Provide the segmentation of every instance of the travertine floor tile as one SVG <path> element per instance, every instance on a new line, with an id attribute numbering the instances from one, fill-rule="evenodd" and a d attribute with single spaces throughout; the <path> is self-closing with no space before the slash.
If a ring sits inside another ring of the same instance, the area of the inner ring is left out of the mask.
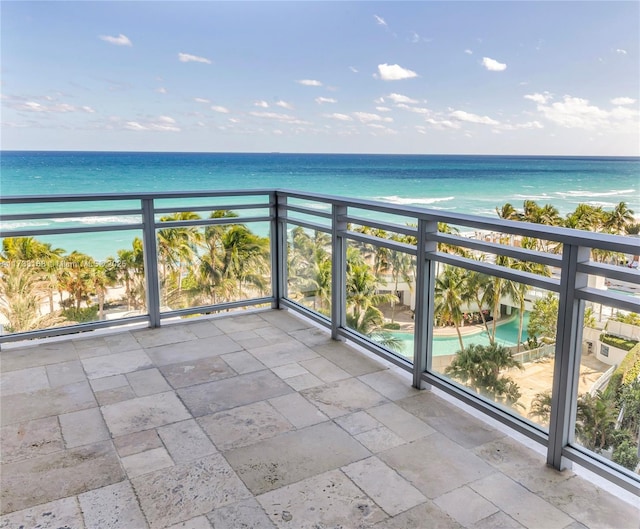
<path id="1" fill-rule="evenodd" d="M 497 513 L 483 519 L 469 526 L 469 529 L 526 529 L 522 525 L 502 511 L 498 511 Z M 573 527 L 570 525 L 564 529 L 587 529 L 583 527 Z"/>
<path id="2" fill-rule="evenodd" d="M 231 377 L 237 374 L 220 356 L 206 358 L 162 366 L 160 370 L 169 383 L 175 388 L 180 388 Z"/>
<path id="3" fill-rule="evenodd" d="M 53 453 L 64 449 L 64 444 L 57 416 L 45 418 L 3 426 L 0 430 L 0 451 L 2 463 L 12 462 Z"/>
<path id="4" fill-rule="evenodd" d="M 320 357 L 300 362 L 300 365 L 326 383 L 333 382 L 351 377 L 351 375 L 332 362 L 323 357 Z"/>
<path id="5" fill-rule="evenodd" d="M 334 421 L 338 424 L 350 434 L 354 436 L 374 429 L 380 427 L 381 423 L 379 422 L 366 412 L 362 411 L 359 411 L 352 414 L 341 416 L 334 419 Z"/>
<path id="6" fill-rule="evenodd" d="M 328 417 L 321 412 L 312 404 L 298 393 L 291 393 L 279 397 L 271 398 L 268 402 L 277 410 L 292 424 L 299 429 L 328 420 Z"/>
<path id="7" fill-rule="evenodd" d="M 86 378 L 81 362 L 78 360 L 73 360 L 71 361 L 59 363 L 46 366 L 47 376 L 48 376 L 51 387 L 57 387 L 84 381 Z"/>
<path id="8" fill-rule="evenodd" d="M 176 464 L 186 463 L 195 459 L 199 459 L 217 452 L 215 447 L 209 438 L 194 419 L 188 420 L 171 424 L 158 428 L 158 433 L 163 442 Z"/>
<path id="9" fill-rule="evenodd" d="M 175 344 L 192 340 L 196 340 L 197 336 L 190 331 L 188 325 L 171 325 L 158 328 L 132 331 L 133 336 L 144 349 L 161 345 Z"/>
<path id="10" fill-rule="evenodd" d="M 475 524 L 481 520 L 499 512 L 499 509 L 493 504 L 468 487 L 464 486 L 436 498 L 434 501 L 440 508 L 450 516 L 466 527 Z"/>
<path id="11" fill-rule="evenodd" d="M 275 367 L 271 369 L 276 375 L 283 379 L 285 379 L 309 373 L 309 371 L 299 364 L 294 362 L 295 363 L 286 364 L 281 366 Z"/>
<path id="12" fill-rule="evenodd" d="M 262 401 L 199 418 L 198 422 L 212 440 L 218 449 L 224 451 L 250 445 L 262 440 L 270 438 L 293 429 L 292 425 L 272 406 L 266 402 Z"/>
<path id="13" fill-rule="evenodd" d="M 140 349 L 140 345 L 130 332 L 119 332 L 114 334 L 104 335 L 104 341 L 112 352 L 117 353 Z"/>
<path id="14" fill-rule="evenodd" d="M 152 367 L 152 363 L 150 359 L 144 351 L 142 349 L 83 359 L 81 361 L 89 379 L 100 378 L 129 372 Z"/>
<path id="15" fill-rule="evenodd" d="M 310 327 L 311 324 L 299 318 L 293 316 L 286 311 L 282 310 L 273 310 L 271 311 L 265 311 L 260 313 L 260 317 L 271 325 L 286 332 L 290 332 Z"/>
<path id="16" fill-rule="evenodd" d="M 146 529 L 148 526 L 139 506 L 133 490 L 129 481 L 124 481 L 84 493 L 78 497 L 85 520 L 86 529 Z"/>
<path id="17" fill-rule="evenodd" d="M 61 499 L 34 507 L 15 512 L 5 516 L 0 517 L 0 529 L 85 529 L 85 525 L 83 519 L 78 503 L 75 497 L 70 497 Z"/>
<path id="18" fill-rule="evenodd" d="M 19 348 L 15 350 L 3 351 L 2 356 L 2 372 L 5 373 L 12 371 L 19 370 L 74 360 L 78 360 L 78 355 L 73 344 L 69 339 L 64 341 L 52 342 L 45 341 L 34 347 Z"/>
<path id="19" fill-rule="evenodd" d="M 406 441 L 413 441 L 434 433 L 435 429 L 398 406 L 394 403 L 388 403 L 377 407 L 369 408 L 366 412 Z"/>
<path id="20" fill-rule="evenodd" d="M 121 459 L 122 464 L 127 474 L 130 479 L 158 470 L 173 466 L 173 461 L 164 447 L 160 447 L 123 457 Z"/>
<path id="21" fill-rule="evenodd" d="M 152 359 L 156 366 L 162 366 L 184 362 L 189 362 L 205 358 L 217 356 L 241 350 L 241 346 L 226 336 L 215 336 L 215 339 L 199 339 L 177 344 L 161 345 L 154 347 L 145 349 L 146 353 Z"/>
<path id="22" fill-rule="evenodd" d="M 219 508 L 208 514 L 207 517 L 213 525 L 213 529 L 275 529 L 275 527 L 266 514 L 262 506 L 253 498 L 251 498 Z"/>
<path id="23" fill-rule="evenodd" d="M 212 529 L 212 527 L 208 520 L 205 516 L 199 516 L 183 522 L 180 522 L 167 528 L 168 529 Z"/>
<path id="24" fill-rule="evenodd" d="M 185 325 L 190 332 L 198 338 L 208 338 L 216 336 L 221 336 L 222 332 L 213 322 L 213 320 L 205 320 L 197 322 L 185 324 Z"/>
<path id="25" fill-rule="evenodd" d="M 249 349 L 249 352 L 254 355 L 257 359 L 270 368 L 281 366 L 292 363 L 316 358 L 319 355 L 309 348 L 292 338 L 285 342 L 277 343 L 261 347 Z"/>
<path id="26" fill-rule="evenodd" d="M 385 518 L 386 514 L 339 470 L 333 470 L 258 496 L 257 499 L 277 527 L 282 528 L 294 527 L 298 529 L 333 528 L 343 527 L 353 528 L 368 527 Z"/>
<path id="27" fill-rule="evenodd" d="M 342 343 L 336 342 L 331 342 L 325 345 L 315 346 L 313 348 L 316 352 L 353 376 L 358 376 L 388 369 L 379 362 L 364 355 L 354 351 Z"/>
<path id="28" fill-rule="evenodd" d="M 334 418 L 361 410 L 387 403 L 387 399 L 375 391 L 365 384 L 354 378 L 348 379 L 317 387 L 305 390 L 301 392 L 306 398 L 318 406 L 318 408 L 330 417 Z"/>
<path id="29" fill-rule="evenodd" d="M 517 483 L 500 473 L 494 473 L 486 477 L 469 484 L 472 489 L 494 504 L 501 510 L 528 528 L 543 527 L 547 529 L 561 529 L 572 523 L 573 519 L 559 509 L 547 502 Z"/>
<path id="30" fill-rule="evenodd" d="M 3 371 L 0 375 L 0 396 L 4 397 L 12 395 L 27 393 L 50 388 L 50 386 L 45 367 L 35 367 L 13 371 L 5 372 L 3 367 Z"/>
<path id="31" fill-rule="evenodd" d="M 124 401 L 100 407 L 105 421 L 113 437 L 119 436 L 160 426 L 192 418 L 173 391 Z"/>
<path id="32" fill-rule="evenodd" d="M 307 346 L 311 347 L 323 345 L 331 342 L 331 336 L 324 330 L 313 327 L 289 332 L 290 335 Z"/>
<path id="33" fill-rule="evenodd" d="M 232 450 L 225 453 L 225 457 L 254 494 L 260 494 L 326 471 L 337 468 L 369 456 L 370 452 L 335 424 L 326 422 L 300 430 L 286 433 L 270 439 L 245 447 Z"/>
<path id="34" fill-rule="evenodd" d="M 351 464 L 342 468 L 343 472 L 385 511 L 389 515 L 394 516 L 428 500 L 423 494 L 376 457 L 371 457 Z"/>
<path id="35" fill-rule="evenodd" d="M 205 384 L 179 389 L 177 393 L 193 415 L 197 417 L 271 398 L 294 392 L 289 386 L 269 370 L 264 370 Z"/>
<path id="36" fill-rule="evenodd" d="M 140 397 L 168 391 L 172 389 L 167 382 L 158 369 L 153 368 L 133 372 L 126 375 L 128 381 L 136 396 Z"/>
<path id="37" fill-rule="evenodd" d="M 421 391 L 412 387 L 408 375 L 403 376 L 392 370 L 385 370 L 360 376 L 357 378 L 374 389 L 389 399 L 394 401 L 412 396 L 417 394 Z"/>
<path id="38" fill-rule="evenodd" d="M 373 453 L 377 453 L 401 445 L 406 442 L 389 429 L 382 425 L 377 428 L 372 429 L 354 436 L 357 440 Z"/>
<path id="39" fill-rule="evenodd" d="M 131 480 L 151 529 L 158 529 L 191 519 L 233 502 L 250 498 L 250 493 L 220 454 L 214 454 L 204 458 L 180 465 L 157 471 Z"/>
<path id="40" fill-rule="evenodd" d="M 612 526 L 618 529 L 638 529 L 640 525 L 640 498 L 636 498 L 636 508 L 610 494 L 605 494 L 591 483 L 574 476 L 565 481 L 560 481 L 539 492 L 540 497 L 545 499 L 583 524 L 591 529 L 604 529 Z"/>
<path id="41" fill-rule="evenodd" d="M 113 439 L 114 445 L 118 453 L 121 458 L 156 448 L 163 447 L 162 442 L 156 431 L 154 429 L 128 434 Z"/>
<path id="42" fill-rule="evenodd" d="M 233 333 L 247 330 L 250 331 L 254 331 L 259 328 L 271 326 L 270 324 L 263 319 L 259 314 L 245 314 L 240 317 L 232 317 L 228 318 L 222 317 L 213 319 L 212 322 L 225 333 Z"/>
<path id="43" fill-rule="evenodd" d="M 61 414 L 98 406 L 88 382 L 77 383 L 50 389 L 43 389 L 26 394 L 16 394 L 7 396 L 0 399 L 0 418 L 3 425 Z"/>
<path id="44" fill-rule="evenodd" d="M 260 362 L 251 354 L 245 351 L 238 351 L 240 352 L 231 353 L 220 356 L 231 368 L 239 374 L 245 374 L 266 369 L 266 366 Z"/>
<path id="45" fill-rule="evenodd" d="M 476 456 L 440 434 L 436 433 L 411 443 L 399 446 L 378 454 L 379 458 L 407 479 L 425 495 L 432 499 L 457 488 L 491 474 L 495 472 L 493 468 Z"/>
<path id="46" fill-rule="evenodd" d="M 109 439 L 109 434 L 101 414 L 99 408 L 91 408 L 87 409 L 60 415 L 59 419 L 63 437 L 65 442 L 66 448 L 72 448 L 97 442 Z"/>
<path id="47" fill-rule="evenodd" d="M 121 481 L 124 476 L 118 457 L 111 442 L 108 441 L 58 452 L 2 466 L 2 505 L 3 513 L 16 511 L 69 496 L 73 496 L 83 492 Z"/>
<path id="48" fill-rule="evenodd" d="M 419 505 L 392 518 L 387 519 L 374 525 L 373 529 L 416 529 L 420 528 L 455 529 L 466 529 L 456 521 L 451 518 L 434 504 L 428 500 Z M 424 524 L 427 520 L 428 525 Z"/>
<path id="49" fill-rule="evenodd" d="M 294 390 L 299 391 L 306 389 L 323 385 L 323 381 L 318 378 L 314 375 L 310 373 L 306 373 L 285 379 L 286 383 L 294 389 Z"/>

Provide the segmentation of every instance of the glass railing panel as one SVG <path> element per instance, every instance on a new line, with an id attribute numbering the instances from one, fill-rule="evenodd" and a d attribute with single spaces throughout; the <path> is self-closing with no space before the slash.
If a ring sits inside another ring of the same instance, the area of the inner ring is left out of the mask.
<path id="1" fill-rule="evenodd" d="M 476 393 L 537 424 L 544 429 L 548 429 L 557 326 L 558 297 L 553 293 L 531 288 L 526 284 L 447 265 L 440 265 L 435 283 L 434 310 L 434 321 L 432 337 L 432 370 L 458 383 Z"/>
<path id="2" fill-rule="evenodd" d="M 332 279 L 332 258 L 331 235 L 322 231 L 312 230 L 290 224 L 287 227 L 287 297 L 292 300 L 326 317 L 330 317 L 331 313 Z"/>
<path id="3" fill-rule="evenodd" d="M 577 408 L 575 422 L 575 444 L 587 450 L 594 452 L 618 465 L 639 474 L 640 426 L 640 314 L 597 303 L 585 302 L 585 316 L 580 350 L 581 364 L 589 371 L 580 377 L 577 393 Z"/>
<path id="4" fill-rule="evenodd" d="M 348 328 L 364 336 L 393 353 L 408 360 L 413 360 L 413 351 L 415 295 L 415 257 L 407 253 L 376 245 L 363 245 L 361 241 L 348 240 L 347 248 L 346 301 L 346 320 Z"/>
<path id="5" fill-rule="evenodd" d="M 235 223 L 204 226 L 183 226 L 157 229 L 157 246 L 161 312 L 261 298 L 271 295 L 271 268 L 269 224 L 259 223 Z"/>
<path id="6" fill-rule="evenodd" d="M 136 230 L 124 231 L 9 238 L 2 239 L 2 253 L 0 257 L 0 320 L 5 334 L 40 330 L 77 324 L 120 319 L 147 313 L 145 296 L 143 255 L 141 233 Z"/>

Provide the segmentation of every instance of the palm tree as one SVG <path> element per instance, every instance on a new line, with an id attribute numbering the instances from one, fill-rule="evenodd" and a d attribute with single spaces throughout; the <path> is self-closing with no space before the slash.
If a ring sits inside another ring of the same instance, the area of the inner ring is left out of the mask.
<path id="1" fill-rule="evenodd" d="M 506 203 L 500 208 L 496 207 L 496 212 L 499 218 L 507 220 L 520 220 L 521 215 L 514 207 L 511 203 Z"/>
<path id="2" fill-rule="evenodd" d="M 529 416 L 539 418 L 543 423 L 548 424 L 550 418 L 552 399 L 551 391 L 547 391 L 536 394 L 531 403 L 531 408 L 529 412 Z"/>
<path id="3" fill-rule="evenodd" d="M 461 269 L 446 264 L 443 271 L 435 280 L 435 295 L 434 312 L 441 321 L 450 322 L 454 324 L 459 341 L 461 350 L 464 350 L 464 345 L 460 329 L 463 319 L 463 313 L 461 308 L 463 303 L 462 295 L 464 282 L 464 277 Z"/>
<path id="4" fill-rule="evenodd" d="M 400 279 L 402 279 L 408 286 L 411 295 L 413 292 L 413 280 L 415 272 L 415 268 L 414 259 L 407 253 L 399 251 L 390 251 L 389 262 L 391 271 L 391 275 L 394 285 L 394 293 L 397 293 Z M 391 239 L 401 242 L 406 242 L 406 236 L 393 235 Z M 391 316 L 391 321 L 395 322 L 395 307 L 396 303 L 392 301 L 391 305 L 392 309 Z"/>
<path id="5" fill-rule="evenodd" d="M 635 220 L 633 215 L 634 211 L 628 208 L 627 203 L 620 201 L 611 212 L 605 215 L 604 228 L 611 233 L 616 234 L 624 234 L 626 226 L 632 224 Z"/>
<path id="6" fill-rule="evenodd" d="M 74 251 L 66 257 L 64 270 L 59 274 L 59 283 L 62 289 L 68 293 L 70 297 L 74 302 L 76 310 L 80 309 L 83 302 L 87 303 L 90 295 L 93 291 L 91 276 L 92 266 L 94 262 L 89 255 Z"/>
<path id="7" fill-rule="evenodd" d="M 117 251 L 117 277 L 119 281 L 123 281 L 125 286 L 125 294 L 128 310 L 135 309 L 139 309 L 143 306 L 144 274 L 144 267 L 143 244 L 141 239 L 137 237 L 133 240 L 131 249 L 121 249 Z"/>
<path id="8" fill-rule="evenodd" d="M 195 227 L 189 226 L 159 229 L 157 234 L 158 246 L 158 255 L 162 264 L 162 274 L 164 281 L 164 299 L 166 304 L 168 299 L 169 289 L 168 282 L 170 273 L 175 275 L 175 286 L 179 297 L 182 289 L 182 280 L 185 264 L 191 262 L 197 255 L 197 248 L 202 242 L 204 234 Z M 197 213 L 187 211 L 175 213 L 168 216 L 161 217 L 160 222 L 196 220 L 201 218 Z"/>
<path id="9" fill-rule="evenodd" d="M 7 321 L 7 330 L 11 332 L 23 332 L 51 327 L 61 323 L 65 320 L 56 312 L 50 312 L 42 315 L 41 306 L 48 290 L 48 285 L 39 278 L 38 272 L 35 268 L 26 266 L 16 261 L 9 261 L 1 268 L 0 279 L 0 312 Z"/>
<path id="10" fill-rule="evenodd" d="M 614 430 L 619 412 L 616 406 L 615 400 L 611 397 L 605 396 L 602 392 L 598 391 L 594 397 L 588 393 L 583 394 L 578 397 L 575 429 L 577 437 L 585 448 L 596 451 L 606 450 L 612 444 L 612 434 Z"/>
<path id="11" fill-rule="evenodd" d="M 471 343 L 465 350 L 458 351 L 454 359 L 449 366 L 445 369 L 445 373 L 470 386 L 473 390 L 498 402 L 504 402 L 513 406 L 521 396 L 518 386 L 511 378 L 500 374 L 502 370 L 516 367 L 522 369 L 521 364 L 515 360 L 509 349 L 501 345 L 493 344 L 485 346 Z"/>

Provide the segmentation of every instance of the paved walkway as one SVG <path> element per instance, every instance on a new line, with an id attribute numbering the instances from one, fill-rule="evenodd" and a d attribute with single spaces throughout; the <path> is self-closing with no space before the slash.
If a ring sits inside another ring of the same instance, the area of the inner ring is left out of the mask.
<path id="1" fill-rule="evenodd" d="M 47 529 L 178 529 L 256 529 L 465 528 L 470 529 L 639 528 L 640 509 L 568 471 L 560 473 L 545 466 L 543 457 L 431 392 L 411 389 L 407 377 L 328 337 L 327 333 L 283 311 L 268 311 L 145 329 L 52 341 L 28 348 L 6 346 L 1 354 L 2 529 L 32 528 Z"/>

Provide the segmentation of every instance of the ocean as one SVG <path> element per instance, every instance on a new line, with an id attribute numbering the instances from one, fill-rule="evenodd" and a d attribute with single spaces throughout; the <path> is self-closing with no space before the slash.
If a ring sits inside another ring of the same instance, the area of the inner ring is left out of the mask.
<path id="1" fill-rule="evenodd" d="M 450 212 L 457 212 L 496 217 L 495 208 L 509 202 L 519 209 L 526 199 L 556 206 L 563 217 L 581 202 L 610 209 L 622 200 L 636 213 L 640 216 L 640 157 L 547 157 L 525 156 L 310 154 L 260 153 L 74 152 L 1 151 L 0 156 L 0 192 L 3 196 L 20 195 L 86 194 L 124 192 L 223 190 L 229 189 L 282 188 L 370 199 L 392 204 L 418 206 Z M 83 238 L 78 236 L 47 239 L 69 251 L 77 249 L 100 259 L 112 254 L 120 242 L 129 247 L 127 231 Z M 16 229 L 25 223 L 5 222 L 2 229 Z M 40 226 L 52 221 L 40 220 Z M 5 207 L 6 213 L 16 211 Z"/>

